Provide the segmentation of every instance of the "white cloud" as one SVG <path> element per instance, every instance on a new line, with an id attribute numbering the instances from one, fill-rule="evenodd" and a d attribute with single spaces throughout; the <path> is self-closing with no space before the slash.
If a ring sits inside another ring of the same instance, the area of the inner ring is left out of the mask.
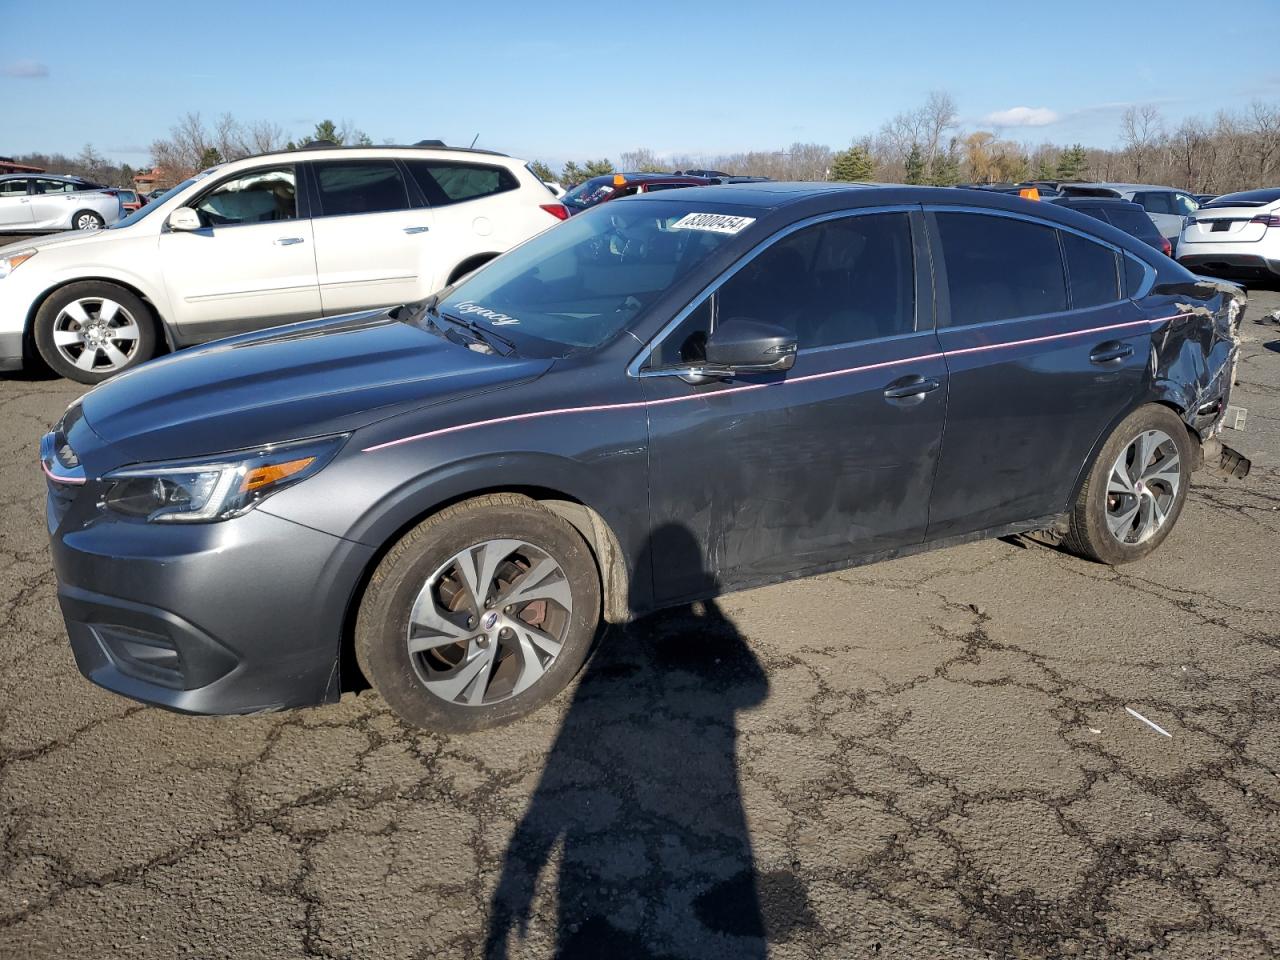
<path id="1" fill-rule="evenodd" d="M 34 60 L 17 60 L 4 65 L 0 71 L 5 77 L 20 78 L 48 78 L 49 72 L 47 65 Z"/>
<path id="2" fill-rule="evenodd" d="M 1016 106 L 1005 110 L 997 111 L 988 114 L 981 119 L 984 124 L 997 127 L 1035 127 L 1051 125 L 1062 119 L 1058 113 L 1046 107 L 1038 107 Z"/>

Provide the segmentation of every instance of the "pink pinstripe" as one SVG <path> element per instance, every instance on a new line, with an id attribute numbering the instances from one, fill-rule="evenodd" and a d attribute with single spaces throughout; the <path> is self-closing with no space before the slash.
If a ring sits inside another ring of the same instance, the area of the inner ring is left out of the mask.
<path id="1" fill-rule="evenodd" d="M 78 478 L 60 477 L 52 473 L 41 458 L 40 463 L 41 467 L 46 476 L 56 483 L 72 485 L 81 485 L 86 482 L 86 478 Z"/>
<path id="2" fill-rule="evenodd" d="M 561 408 L 510 415 L 446 427 L 374 445 L 363 449 L 364 454 L 408 443 L 477 428 L 568 414 L 577 414 L 653 407 L 826 379 L 922 361 L 1023 346 L 1111 331 L 1141 327 L 1153 327 L 1183 315 L 1176 314 L 1155 319 L 1132 321 L 1002 343 L 968 347 L 795 377 L 771 383 L 748 384 L 707 393 L 701 393 L 651 400 Z"/>

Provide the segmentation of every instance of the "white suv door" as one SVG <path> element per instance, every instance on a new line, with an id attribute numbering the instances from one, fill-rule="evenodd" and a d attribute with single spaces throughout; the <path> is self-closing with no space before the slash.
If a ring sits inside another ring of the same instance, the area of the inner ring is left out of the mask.
<path id="1" fill-rule="evenodd" d="M 23 178 L 0 181 L 0 230 L 14 230 L 33 224 L 33 216 L 27 191 L 28 180 Z"/>
<path id="2" fill-rule="evenodd" d="M 431 209 L 415 205 L 398 162 L 391 158 L 316 160 L 311 163 L 318 209 L 314 213 L 315 248 L 319 290 L 325 316 L 392 305 L 419 299 L 431 290 L 422 288 L 430 271 L 433 218 Z"/>
<path id="3" fill-rule="evenodd" d="M 305 198 L 300 203 L 295 165 L 277 164 L 236 173 L 216 183 L 190 202 L 203 223 L 200 230 L 176 231 L 164 228 L 159 237 L 160 257 L 174 325 L 183 344 L 201 342 L 237 332 L 317 317 L 321 315 L 312 224 L 307 218 Z"/>

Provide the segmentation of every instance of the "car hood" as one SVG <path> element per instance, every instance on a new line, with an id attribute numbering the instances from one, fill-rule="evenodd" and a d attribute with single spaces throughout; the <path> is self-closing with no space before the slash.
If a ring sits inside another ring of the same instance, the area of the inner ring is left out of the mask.
<path id="1" fill-rule="evenodd" d="M 117 237 L 121 234 L 110 230 L 86 231 L 71 230 L 7 243 L 0 236 L 0 254 L 20 249 L 44 249 L 60 246 L 72 246 L 109 240 Z"/>
<path id="2" fill-rule="evenodd" d="M 386 310 L 301 323 L 220 341 L 143 365 L 92 390 L 82 399 L 82 411 L 89 428 L 108 444 L 114 464 L 215 454 L 264 444 L 349 431 L 409 410 L 534 379 L 549 369 L 552 361 L 503 357 L 477 352 L 393 317 Z"/>

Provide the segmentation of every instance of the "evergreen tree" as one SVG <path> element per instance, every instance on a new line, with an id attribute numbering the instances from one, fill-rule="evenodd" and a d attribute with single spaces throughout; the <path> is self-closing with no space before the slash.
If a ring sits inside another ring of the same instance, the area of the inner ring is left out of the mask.
<path id="1" fill-rule="evenodd" d="M 935 161 L 934 173 L 931 179 L 931 183 L 938 186 L 952 186 L 960 182 L 961 174 L 961 161 L 954 142 L 946 152 L 939 154 Z"/>
<path id="2" fill-rule="evenodd" d="M 538 160 L 530 161 L 529 168 L 540 181 L 556 181 L 556 176 L 548 164 Z"/>
<path id="3" fill-rule="evenodd" d="M 829 176 L 829 180 L 844 182 L 859 182 L 869 180 L 873 174 L 874 163 L 865 146 L 855 145 L 848 149 L 836 154 L 833 160 Z"/>
<path id="4" fill-rule="evenodd" d="M 925 182 L 925 164 L 919 144 L 913 143 L 905 161 L 905 183 L 910 184 L 921 184 Z"/>
<path id="5" fill-rule="evenodd" d="M 1081 178 L 1085 171 L 1088 161 L 1086 152 L 1082 145 L 1077 143 L 1063 152 L 1059 158 L 1057 169 L 1057 179 L 1066 180 L 1076 180 Z"/>
<path id="6" fill-rule="evenodd" d="M 1035 170 L 1033 179 L 1038 180 L 1053 180 L 1058 179 L 1057 168 L 1052 164 L 1047 156 L 1042 156 L 1037 165 Z"/>
<path id="7" fill-rule="evenodd" d="M 326 119 L 316 124 L 311 140 L 327 140 L 332 142 L 337 145 L 343 145 L 345 142 L 345 138 L 341 132 L 337 129 L 335 124 L 330 119 Z"/>
<path id="8" fill-rule="evenodd" d="M 200 163 L 201 169 L 206 169 L 223 163 L 224 159 L 218 149 L 214 146 L 210 146 L 205 148 L 201 156 Z"/>

